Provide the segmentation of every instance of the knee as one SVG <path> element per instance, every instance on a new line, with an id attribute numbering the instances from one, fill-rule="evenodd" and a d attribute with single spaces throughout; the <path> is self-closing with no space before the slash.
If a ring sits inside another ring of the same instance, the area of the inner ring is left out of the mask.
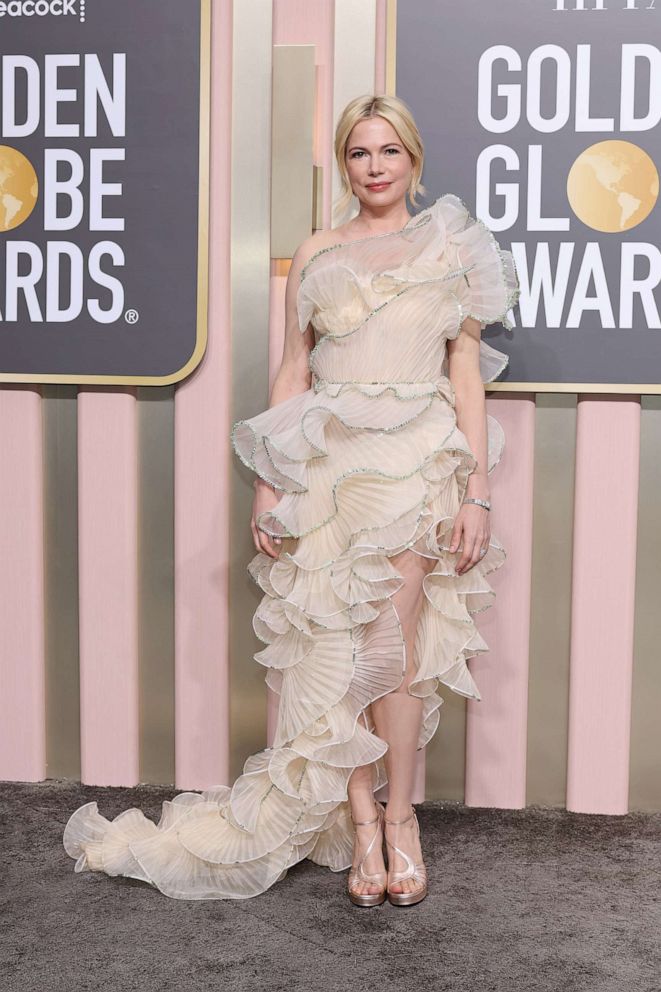
<path id="1" fill-rule="evenodd" d="M 431 572 L 435 567 L 438 559 L 434 557 L 427 557 L 407 549 L 390 559 L 393 566 L 404 578 L 407 585 L 415 585 L 419 583 L 420 579 Z"/>

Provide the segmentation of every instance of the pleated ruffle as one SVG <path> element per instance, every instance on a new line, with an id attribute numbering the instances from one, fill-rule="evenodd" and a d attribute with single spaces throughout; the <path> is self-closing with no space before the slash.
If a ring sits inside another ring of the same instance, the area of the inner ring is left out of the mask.
<path id="1" fill-rule="evenodd" d="M 379 325 L 379 315 L 385 307 L 406 318 L 417 317 L 416 333 L 410 337 L 411 347 L 417 348 L 421 361 L 411 379 L 423 379 L 436 367 L 437 353 L 426 347 L 431 339 L 435 344 L 439 334 L 447 341 L 458 337 L 464 319 L 470 315 L 484 325 L 500 323 L 510 332 L 514 326 L 509 313 L 520 297 L 520 287 L 512 253 L 501 248 L 491 230 L 481 221 L 471 216 L 464 202 L 453 194 L 445 194 L 410 220 L 403 230 L 322 248 L 310 258 L 303 270 L 297 301 L 299 328 L 303 332 L 311 322 L 320 339 L 311 356 L 312 372 L 324 377 L 316 368 L 318 352 L 326 350 L 329 342 L 353 334 L 370 323 Z M 509 357 L 482 339 L 480 343 L 480 373 L 485 384 L 498 377 L 509 364 Z M 397 347 L 386 349 L 366 366 L 372 375 L 381 363 L 402 367 Z M 446 357 L 439 372 L 447 374 Z M 336 353 L 337 369 L 345 371 Z M 353 376 L 339 374 L 336 379 L 347 379 Z M 419 333 L 424 324 L 428 333 Z"/>
<path id="2" fill-rule="evenodd" d="M 307 264 L 299 300 L 301 331 L 312 318 L 320 338 L 311 361 L 313 387 L 232 427 L 231 443 L 241 461 L 280 492 L 279 502 L 256 521 L 265 532 L 283 538 L 278 559 L 258 552 L 246 567 L 262 594 L 252 622 L 262 647 L 253 658 L 265 668 L 266 683 L 280 696 L 273 745 L 249 757 L 236 783 L 199 792 L 184 792 L 164 804 L 158 825 L 133 808 L 108 821 L 91 801 L 72 813 L 62 839 L 77 871 L 90 870 L 142 879 L 174 899 L 250 898 L 266 890 L 304 857 L 338 872 L 351 866 L 353 837 L 347 786 L 355 767 L 373 764 L 376 790 L 387 781 L 384 759 L 388 744 L 376 734 L 370 704 L 401 685 L 406 667 L 405 644 L 393 597 L 405 581 L 390 559 L 407 548 L 433 562 L 423 581 L 424 600 L 416 635 L 410 693 L 420 697 L 424 706 L 417 748 L 424 747 L 438 728 L 442 685 L 465 698 L 481 699 L 466 661 L 488 649 L 473 620 L 495 597 L 486 576 L 505 562 L 505 550 L 493 535 L 486 556 L 462 576 L 456 573 L 457 552 L 448 551 L 451 530 L 476 462 L 467 440 L 456 424 L 453 387 L 442 369 L 438 342 L 459 330 L 458 317 L 470 313 L 481 320 L 512 305 L 512 273 L 505 255 L 464 215 L 454 198 L 442 197 L 387 244 L 388 235 L 362 241 L 362 251 L 338 249 L 337 264 L 322 263 L 322 251 Z M 489 417 L 489 471 L 497 464 L 505 443 L 499 423 Z M 371 335 L 392 335 L 399 326 L 399 351 L 372 349 Z M 382 294 L 387 305 L 375 307 L 375 293 Z"/>

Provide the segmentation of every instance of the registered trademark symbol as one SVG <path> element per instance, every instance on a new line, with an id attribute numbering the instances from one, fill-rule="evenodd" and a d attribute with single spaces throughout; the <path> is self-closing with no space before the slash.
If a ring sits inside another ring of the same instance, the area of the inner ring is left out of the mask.
<path id="1" fill-rule="evenodd" d="M 125 321 L 130 324 L 138 323 L 139 318 L 139 314 L 137 310 L 133 309 L 128 309 L 125 313 Z"/>

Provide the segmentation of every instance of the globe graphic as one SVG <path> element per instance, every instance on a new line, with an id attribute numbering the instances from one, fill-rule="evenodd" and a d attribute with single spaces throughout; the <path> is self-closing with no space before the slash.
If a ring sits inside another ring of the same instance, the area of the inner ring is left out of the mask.
<path id="1" fill-rule="evenodd" d="M 627 231 L 641 223 L 649 214 L 655 205 L 659 194 L 659 177 L 654 162 L 646 152 L 633 143 L 619 140 L 607 140 L 595 144 L 584 150 L 575 160 L 570 170 L 567 182 L 567 193 L 572 210 L 583 223 L 597 231 L 615 233 Z"/>
<path id="2" fill-rule="evenodd" d="M 36 203 L 38 194 L 38 179 L 32 163 L 21 153 L 10 146 L 0 145 L 0 231 L 9 231 L 19 226 L 30 216 Z"/>

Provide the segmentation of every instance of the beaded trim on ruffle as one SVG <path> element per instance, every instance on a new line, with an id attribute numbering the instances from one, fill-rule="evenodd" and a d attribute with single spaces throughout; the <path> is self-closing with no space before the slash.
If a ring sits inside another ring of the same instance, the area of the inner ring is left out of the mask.
<path id="1" fill-rule="evenodd" d="M 468 310 L 464 311 L 464 320 L 467 315 L 485 324 L 502 323 L 506 330 L 514 330 L 515 324 L 506 316 L 520 297 L 521 290 L 518 275 L 511 251 L 502 249 L 490 228 L 478 218 L 472 216 L 466 203 L 455 194 L 449 193 L 442 195 L 432 204 L 412 217 L 411 221 L 424 217 L 424 221 L 414 224 L 408 223 L 400 230 L 377 235 L 368 236 L 348 242 L 342 242 L 320 249 L 312 255 L 300 272 L 299 289 L 313 260 L 326 252 L 365 242 L 393 236 L 416 230 L 433 219 L 432 211 L 443 201 L 452 202 L 465 213 L 465 224 L 459 231 L 447 235 L 448 240 L 452 242 L 457 233 L 462 233 L 476 225 L 485 233 L 490 248 L 497 254 L 503 286 L 507 286 L 509 281 L 505 263 L 506 258 L 511 257 L 513 274 L 516 281 L 515 287 L 507 292 L 505 308 L 501 312 L 486 316 L 474 314 Z M 475 267 L 475 263 L 470 266 L 463 266 L 451 273 L 434 279 L 416 281 L 402 288 L 405 290 L 426 282 L 451 280 L 469 272 Z M 383 306 L 401 294 L 401 289 L 383 304 L 370 311 L 361 323 L 346 334 L 351 334 Z M 343 337 L 348 335 L 336 335 L 324 334 L 324 336 Z M 436 220 L 444 224 L 442 216 Z M 457 258 L 461 250 L 457 245 Z M 320 340 L 311 354 L 317 349 Z"/>
<path id="2" fill-rule="evenodd" d="M 513 307 L 520 297 L 521 289 L 518 274 L 511 250 L 505 250 L 501 248 L 493 232 L 481 219 L 472 216 L 466 203 L 456 194 L 448 193 L 438 199 L 449 199 L 458 202 L 467 215 L 467 222 L 462 229 L 462 232 L 477 224 L 486 234 L 491 246 L 497 253 L 499 257 L 502 278 L 504 285 L 508 282 L 504 259 L 508 256 L 512 257 L 514 277 L 516 281 L 516 287 L 508 293 L 506 311 L 501 315 L 485 322 L 490 323 L 500 322 L 508 330 L 514 329 L 515 325 L 507 319 L 507 312 Z M 459 257 L 459 250 L 456 251 Z"/>
<path id="3" fill-rule="evenodd" d="M 305 428 L 305 420 L 310 413 L 315 413 L 321 410 L 327 412 L 343 425 L 346 429 L 356 431 L 365 431 L 373 433 L 389 433 L 400 429 L 415 420 L 428 410 L 434 398 L 434 394 L 429 394 L 427 405 L 423 409 L 414 411 L 407 419 L 389 427 L 356 425 L 350 424 L 343 418 L 339 412 L 331 408 L 320 405 L 310 408 L 302 414 L 300 424 L 301 434 L 313 450 L 318 451 L 319 455 L 310 457 L 317 457 L 325 456 L 327 452 L 316 445 L 309 437 Z M 285 457 L 289 458 L 286 453 L 279 450 L 275 444 L 271 441 L 273 448 Z M 307 462 L 309 457 L 304 457 L 300 459 L 289 459 L 295 462 Z M 410 401 L 426 397 L 409 397 Z"/>
<path id="4" fill-rule="evenodd" d="M 392 391 L 396 399 L 402 402 L 411 402 L 428 397 L 428 403 L 421 409 L 417 410 L 404 420 L 394 425 L 371 427 L 349 424 L 338 410 L 318 404 L 310 407 L 301 414 L 299 427 L 304 440 L 316 454 L 305 455 L 299 458 L 293 458 L 280 448 L 270 435 L 258 436 L 249 420 L 238 420 L 232 428 L 231 439 L 233 447 L 243 464 L 257 474 L 276 489 L 287 494 L 308 492 L 308 488 L 278 466 L 274 466 L 281 477 L 294 485 L 296 489 L 287 489 L 264 470 L 258 470 L 254 458 L 259 442 L 263 442 L 266 453 L 272 463 L 271 450 L 276 452 L 293 464 L 304 464 L 314 458 L 326 456 L 327 452 L 312 441 L 306 429 L 306 418 L 311 414 L 326 411 L 346 428 L 358 432 L 365 431 L 383 434 L 398 430 L 415 420 L 429 409 L 435 397 L 445 400 L 450 406 L 454 408 L 454 390 L 449 379 L 443 376 L 435 380 L 409 380 L 365 383 L 354 380 L 341 382 L 337 395 L 354 386 L 382 385 L 383 389 L 376 393 L 362 392 L 367 399 L 378 399 L 385 390 Z M 236 438 L 240 426 L 249 428 L 252 438 L 252 447 L 247 459 L 242 453 Z M 419 385 L 433 386 L 428 392 L 417 395 L 401 396 L 397 390 L 398 385 Z M 315 378 L 314 393 L 323 392 L 330 380 Z"/>
<path id="5" fill-rule="evenodd" d="M 460 452 L 466 461 L 470 475 L 478 464 L 471 452 L 464 449 L 447 448 L 446 443 L 456 430 L 456 426 L 454 422 L 450 429 L 438 446 L 431 450 L 421 463 L 415 466 L 411 472 L 400 475 L 389 473 L 372 466 L 356 466 L 338 475 L 331 489 L 331 494 L 334 506 L 334 512 L 307 530 L 297 534 L 293 534 L 287 530 L 285 525 L 276 512 L 278 504 L 273 509 L 264 511 L 258 516 L 255 522 L 258 528 L 273 537 L 290 537 L 299 538 L 320 529 L 336 516 L 339 511 L 336 495 L 338 487 L 345 479 L 360 473 L 379 476 L 385 479 L 394 481 L 408 479 L 424 470 L 425 465 L 441 453 L 454 455 L 455 451 Z M 277 520 L 283 529 L 283 534 L 269 530 L 258 522 L 265 516 L 271 516 Z"/>
<path id="6" fill-rule="evenodd" d="M 347 242 L 339 242 L 320 249 L 313 253 L 303 267 L 300 274 L 300 282 L 302 282 L 309 267 L 316 258 L 326 252 L 353 245 L 389 237 L 399 234 L 403 234 L 411 230 L 416 230 L 430 222 L 431 218 L 431 214 L 426 214 L 433 205 L 429 205 L 431 206 L 411 217 L 404 227 L 398 230 L 390 232 L 385 232 L 381 234 L 369 235 L 362 238 Z M 424 220 L 414 224 L 412 222 L 417 220 L 424 215 Z"/>

